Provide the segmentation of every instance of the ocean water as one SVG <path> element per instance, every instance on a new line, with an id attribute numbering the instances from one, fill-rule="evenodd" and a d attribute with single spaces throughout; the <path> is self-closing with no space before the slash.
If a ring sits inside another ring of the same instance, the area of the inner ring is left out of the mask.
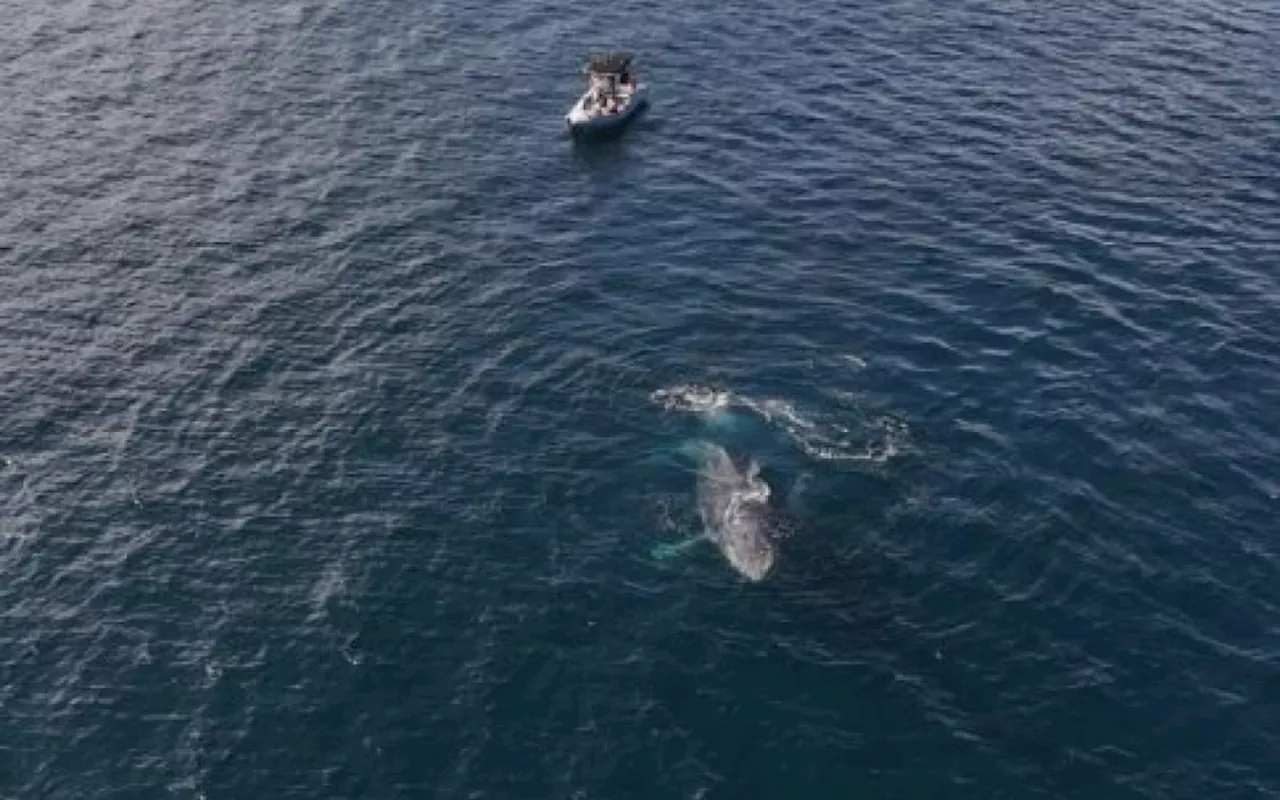
<path id="1" fill-rule="evenodd" d="M 1280 6 L 1263 0 L 866 2 L 622 3 L 351 0 L 7 3 L 0 38 L 0 704 L 0 799 L 371 798 L 983 798 L 1275 798 L 1280 782 Z M 662 551 L 703 531 L 696 493 L 700 441 L 756 462 L 788 527 L 766 580 L 744 581 L 708 543 Z M 562 128 L 590 49 L 632 48 L 653 107 L 617 140 L 575 144 Z"/>

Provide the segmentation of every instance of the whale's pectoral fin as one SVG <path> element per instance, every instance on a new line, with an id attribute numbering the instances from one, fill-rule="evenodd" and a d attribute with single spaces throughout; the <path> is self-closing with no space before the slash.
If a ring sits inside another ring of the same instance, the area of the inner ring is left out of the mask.
<path id="1" fill-rule="evenodd" d="M 687 550 L 700 543 L 708 541 L 704 533 L 678 542 L 657 544 L 651 550 L 651 556 L 656 560 L 667 560 L 679 556 Z"/>

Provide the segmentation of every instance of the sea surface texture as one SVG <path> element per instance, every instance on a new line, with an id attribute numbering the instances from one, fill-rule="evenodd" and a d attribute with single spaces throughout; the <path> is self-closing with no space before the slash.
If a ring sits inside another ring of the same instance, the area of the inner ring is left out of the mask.
<path id="1" fill-rule="evenodd" d="M 1280 6 L 1273 0 L 568 2 L 564 0 L 0 1 L 0 800 L 593 800 L 720 799 L 1227 800 L 1280 797 Z M 742 575 L 704 534 L 699 474 L 720 449 L 765 485 L 773 565 L 758 582 Z M 591 49 L 632 49 L 653 105 L 621 138 L 575 143 L 564 127 Z"/>

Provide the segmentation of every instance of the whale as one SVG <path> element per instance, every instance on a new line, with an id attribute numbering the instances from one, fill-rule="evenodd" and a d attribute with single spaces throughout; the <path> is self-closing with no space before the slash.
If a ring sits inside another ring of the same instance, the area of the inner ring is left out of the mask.
<path id="1" fill-rule="evenodd" d="M 702 525 L 702 533 L 684 542 L 660 545 L 653 550 L 656 558 L 669 558 L 700 542 L 709 542 L 717 548 L 727 563 L 741 576 L 752 582 L 762 581 L 772 572 L 777 558 L 777 542 L 786 531 L 781 519 L 771 504 L 771 487 L 761 476 L 759 464 L 755 460 L 736 458 L 720 445 L 704 441 L 694 441 L 681 448 L 685 454 L 696 456 L 699 463 L 696 480 L 698 514 Z"/>
<path id="2" fill-rule="evenodd" d="M 751 581 L 762 581 L 771 571 L 777 558 L 771 521 L 772 513 L 769 503 L 770 487 L 760 476 L 758 463 L 752 461 L 742 464 L 734 460 L 725 449 L 716 445 L 709 445 L 707 458 L 698 474 L 698 510 L 707 537 L 720 551 L 729 564 L 740 574 Z"/>

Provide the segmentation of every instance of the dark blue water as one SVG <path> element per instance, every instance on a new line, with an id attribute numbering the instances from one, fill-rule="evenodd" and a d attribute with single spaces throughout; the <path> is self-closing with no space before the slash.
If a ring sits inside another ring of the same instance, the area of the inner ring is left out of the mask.
<path id="1" fill-rule="evenodd" d="M 282 2 L 3 3 L 0 88 L 0 794 L 1 798 L 701 798 L 1268 798 L 1280 792 L 1280 14 L 1265 0 L 896 3 L 498 3 L 313 0 Z M 707 438 L 757 462 L 792 527 L 766 580 L 745 582 L 709 544 L 660 560 L 653 549 L 700 533 L 690 443 Z M 621 140 L 576 146 L 562 130 L 589 49 L 619 45 L 635 50 L 654 105 Z"/>

